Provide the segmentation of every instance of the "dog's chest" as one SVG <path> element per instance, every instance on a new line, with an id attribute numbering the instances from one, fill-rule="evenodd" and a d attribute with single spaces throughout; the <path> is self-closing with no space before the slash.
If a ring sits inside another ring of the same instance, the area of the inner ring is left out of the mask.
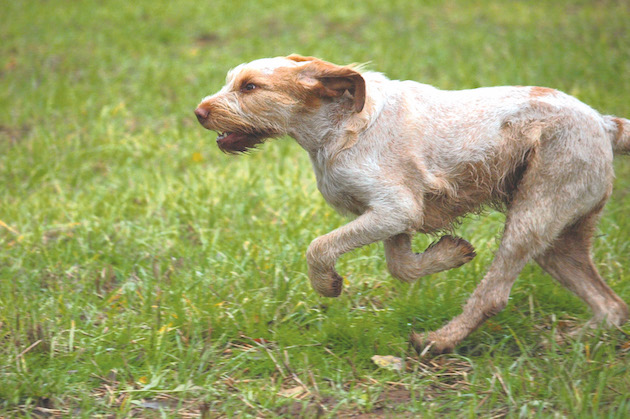
<path id="1" fill-rule="evenodd" d="M 339 212 L 345 214 L 351 213 L 357 215 L 364 213 L 367 208 L 365 203 L 366 199 L 361 193 L 361 189 L 357 187 L 351 176 L 345 173 L 329 168 L 324 165 L 320 166 L 313 160 L 313 168 L 316 176 L 318 189 L 329 205 Z"/>

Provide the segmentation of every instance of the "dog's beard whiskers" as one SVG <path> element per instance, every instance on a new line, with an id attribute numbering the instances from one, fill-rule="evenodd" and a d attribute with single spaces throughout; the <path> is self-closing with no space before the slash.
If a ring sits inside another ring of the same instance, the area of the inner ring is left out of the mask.
<path id="1" fill-rule="evenodd" d="M 242 134 L 228 134 L 223 140 L 227 140 L 233 135 L 237 137 L 231 141 L 217 141 L 217 145 L 221 151 L 227 154 L 241 154 L 246 153 L 250 151 L 260 144 L 264 143 L 267 139 L 267 137 L 261 137 Z"/>
<path id="2" fill-rule="evenodd" d="M 245 106 L 233 97 L 229 96 L 213 103 L 208 119 L 203 123 L 204 127 L 218 133 L 217 144 L 220 150 L 228 154 L 239 154 L 247 152 L 271 138 L 276 138 L 286 134 L 290 115 L 283 111 L 281 106 L 275 107 L 267 107 L 262 115 L 255 112 L 251 107 Z"/>
<path id="3" fill-rule="evenodd" d="M 280 123 L 276 123 L 268 118 L 259 118 L 254 115 L 249 115 L 234 113 L 217 109 L 211 116 L 209 120 L 204 125 L 206 128 L 219 133 L 235 133 L 259 136 L 274 137 L 285 135 L 287 122 Z"/>
<path id="4" fill-rule="evenodd" d="M 217 145 L 220 150 L 228 154 L 240 154 L 250 151 L 260 144 L 264 143 L 267 139 L 280 136 L 282 132 L 279 127 L 268 124 L 260 124 L 255 120 L 244 123 L 234 123 L 237 122 L 244 122 L 238 118 L 232 119 L 223 116 L 219 121 L 215 121 L 212 125 L 212 129 L 220 133 L 217 139 Z"/>

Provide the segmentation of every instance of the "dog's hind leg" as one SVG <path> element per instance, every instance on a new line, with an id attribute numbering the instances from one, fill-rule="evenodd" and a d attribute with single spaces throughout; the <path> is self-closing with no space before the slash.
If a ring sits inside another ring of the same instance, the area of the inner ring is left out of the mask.
<path id="1" fill-rule="evenodd" d="M 542 238 L 559 234 L 562 229 L 563 225 L 556 225 L 549 220 L 542 221 L 539 216 L 513 213 L 507 223 L 501 244 L 487 273 L 467 301 L 461 314 L 457 316 L 439 330 L 424 335 L 412 332 L 411 337 L 411 343 L 420 354 L 430 345 L 430 351 L 434 353 L 450 352 L 458 344 L 486 320 L 502 311 L 507 304 L 511 289 L 518 275 L 537 250 L 543 247 L 552 240 Z"/>
<path id="2" fill-rule="evenodd" d="M 411 248 L 411 234 L 403 233 L 390 238 L 384 241 L 386 259 L 389 272 L 397 279 L 407 282 L 413 281 L 423 276 L 458 267 L 472 260 L 476 256 L 473 246 L 465 240 L 447 235 L 442 237 L 438 242 L 432 244 L 422 253 L 414 253 Z"/>
<path id="3" fill-rule="evenodd" d="M 411 342 L 418 351 L 423 352 L 429 344 L 433 353 L 449 352 L 487 319 L 499 313 L 507 304 L 511 289 L 518 275 L 529 260 L 546 252 L 566 228 L 594 210 L 604 199 L 609 188 L 610 179 L 607 170 L 606 161 L 595 161 L 589 166 L 579 166 L 556 159 L 555 165 L 563 168 L 562 177 L 548 170 L 549 164 L 541 150 L 536 160 L 531 162 L 518 185 L 508 212 L 503 239 L 489 270 L 466 303 L 462 313 L 439 330 L 424 335 L 412 333 Z M 587 182 L 584 181 L 584 172 L 594 174 Z"/>
<path id="4" fill-rule="evenodd" d="M 618 326 L 624 323 L 628 318 L 628 306 L 604 281 L 599 274 L 592 261 L 590 253 L 591 247 L 591 240 L 598 216 L 604 206 L 602 201 L 602 205 L 596 208 L 577 222 L 566 228 L 552 246 L 541 255 L 535 258 L 536 262 L 559 282 L 587 303 L 593 312 L 593 317 L 589 324 L 591 326 L 598 326 L 603 323 Z"/>

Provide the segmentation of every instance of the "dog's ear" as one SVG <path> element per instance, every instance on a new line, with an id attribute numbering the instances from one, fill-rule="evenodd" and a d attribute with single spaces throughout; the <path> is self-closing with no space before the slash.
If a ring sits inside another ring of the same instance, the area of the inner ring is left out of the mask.
<path id="1" fill-rule="evenodd" d="M 292 55 L 288 57 L 295 61 L 310 61 L 300 69 L 301 82 L 315 91 L 319 96 L 326 97 L 338 97 L 342 95 L 347 91 L 352 95 L 354 102 L 354 111 L 360 113 L 364 106 L 366 98 L 366 90 L 365 81 L 359 72 L 349 67 L 339 66 L 311 57 L 304 57 Z"/>
<path id="2" fill-rule="evenodd" d="M 308 57 L 302 56 L 298 54 L 292 54 L 286 57 L 287 58 L 296 62 L 316 61 L 322 61 L 314 57 Z"/>

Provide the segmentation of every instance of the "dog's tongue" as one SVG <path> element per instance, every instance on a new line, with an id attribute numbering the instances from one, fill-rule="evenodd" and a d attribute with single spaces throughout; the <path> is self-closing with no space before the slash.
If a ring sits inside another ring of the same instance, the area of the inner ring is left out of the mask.
<path id="1" fill-rule="evenodd" d="M 227 132 L 221 134 L 217 136 L 216 142 L 220 148 L 233 142 L 239 135 L 240 134 L 232 133 L 227 133 Z"/>
<path id="2" fill-rule="evenodd" d="M 247 149 L 252 147 L 256 143 L 255 139 L 250 136 L 246 134 L 232 133 L 225 133 L 216 138 L 217 144 L 219 148 L 223 151 L 227 153 L 238 153 L 245 152 Z"/>
<path id="3" fill-rule="evenodd" d="M 229 144 L 234 142 L 238 142 L 241 139 L 247 137 L 245 134 L 231 133 L 223 133 L 217 137 L 217 142 L 219 145 L 224 144 Z"/>

